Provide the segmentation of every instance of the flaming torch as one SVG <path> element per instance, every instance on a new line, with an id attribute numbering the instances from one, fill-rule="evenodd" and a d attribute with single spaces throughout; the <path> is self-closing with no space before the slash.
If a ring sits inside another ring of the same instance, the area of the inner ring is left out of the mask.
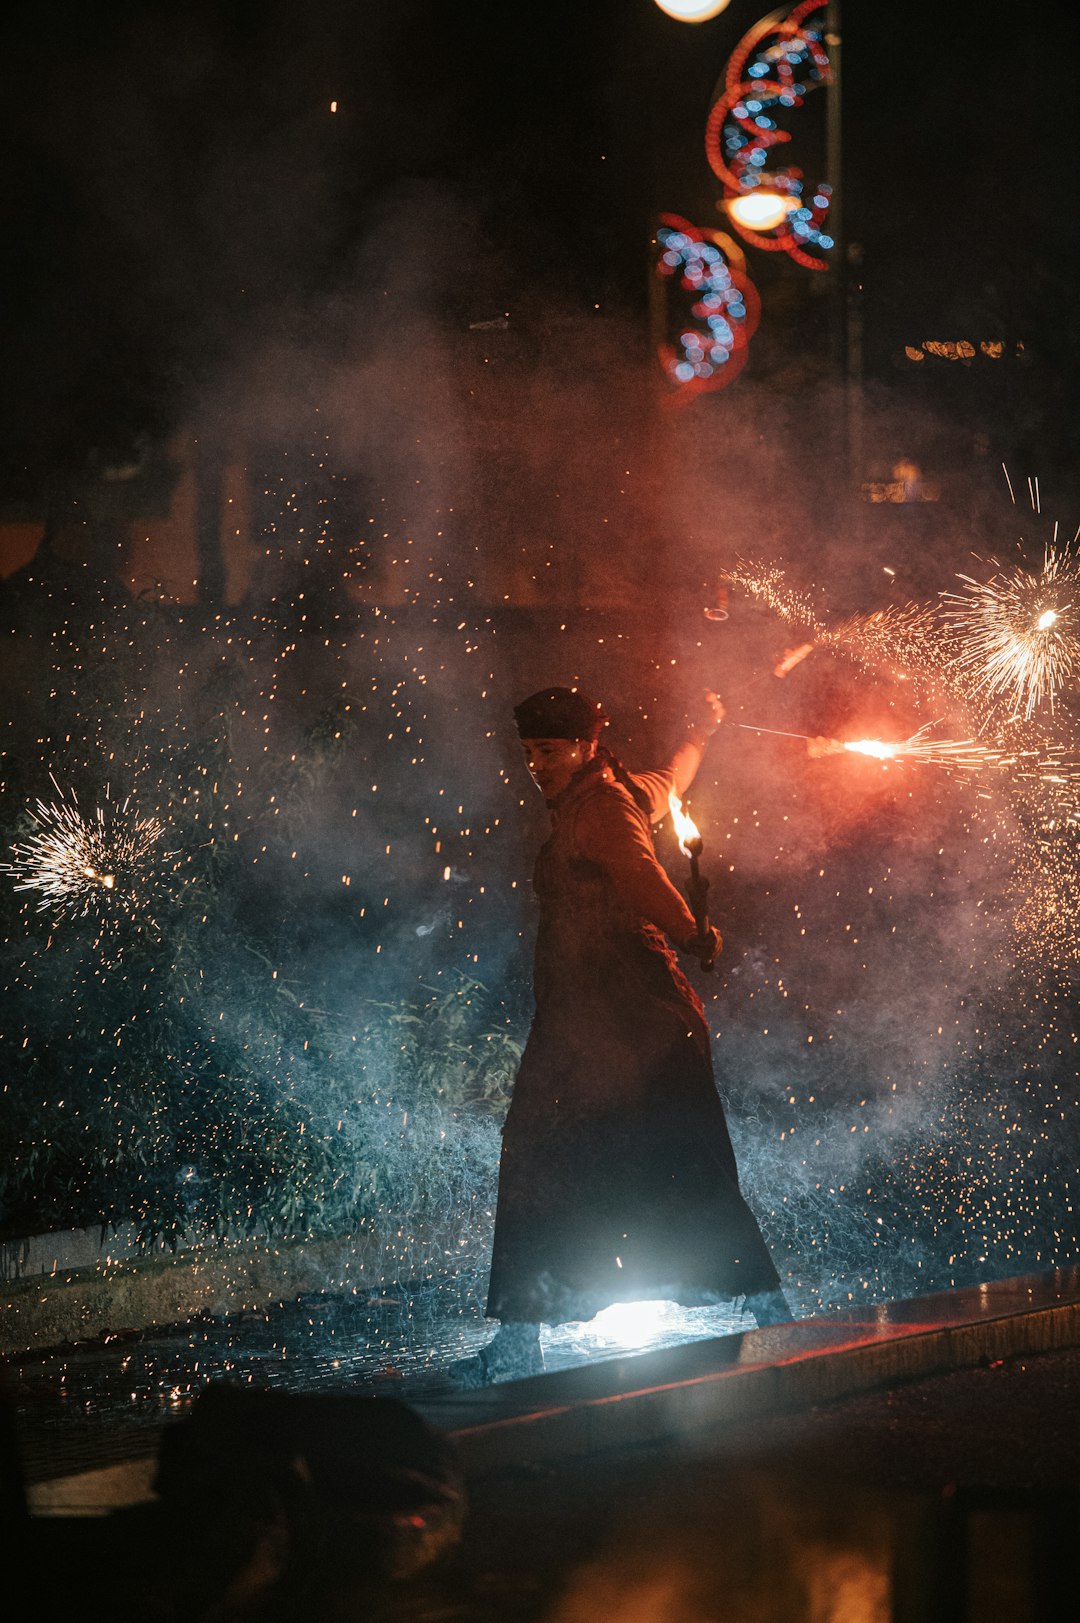
<path id="1" fill-rule="evenodd" d="M 710 880 L 700 873 L 700 858 L 703 848 L 703 840 L 693 820 L 683 811 L 680 799 L 672 791 L 668 798 L 674 829 L 682 852 L 689 858 L 690 874 L 686 889 L 698 935 L 704 944 L 709 941 L 710 929 L 707 908 L 707 894 Z M 699 960 L 702 971 L 711 971 L 715 961 L 715 951 L 706 945 Z"/>

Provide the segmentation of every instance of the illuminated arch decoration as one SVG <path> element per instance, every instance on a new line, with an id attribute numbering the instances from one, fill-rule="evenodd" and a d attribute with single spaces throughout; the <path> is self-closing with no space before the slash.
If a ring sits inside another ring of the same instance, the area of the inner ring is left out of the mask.
<path id="1" fill-rule="evenodd" d="M 732 54 L 706 124 L 705 147 L 710 166 L 723 183 L 725 200 L 759 191 L 774 192 L 791 202 L 783 221 L 769 231 L 755 230 L 732 217 L 732 224 L 747 243 L 769 251 L 785 251 L 798 263 L 815 271 L 829 268 L 820 254 L 834 247 L 834 240 L 825 229 L 832 189 L 823 182 L 805 196 L 803 171 L 794 167 L 765 168 L 773 148 L 791 140 L 791 134 L 777 122 L 785 111 L 801 107 L 810 93 L 830 83 L 832 74 L 824 41 L 825 7 L 820 0 L 803 0 L 785 17 L 767 16 L 747 32 Z"/>
<path id="2" fill-rule="evenodd" d="M 685 402 L 703 391 L 723 387 L 735 378 L 744 365 L 761 310 L 756 289 L 746 273 L 737 246 L 718 232 L 703 231 L 678 215 L 663 214 L 657 232 L 657 276 L 671 288 L 666 303 L 668 335 L 659 346 L 660 363 L 676 392 L 667 398 L 673 402 Z"/>

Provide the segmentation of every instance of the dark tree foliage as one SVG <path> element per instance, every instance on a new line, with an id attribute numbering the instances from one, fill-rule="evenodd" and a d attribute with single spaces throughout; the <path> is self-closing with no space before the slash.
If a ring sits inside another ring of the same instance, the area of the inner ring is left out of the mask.
<path id="1" fill-rule="evenodd" d="M 35 577 L 5 594 L 22 631 L 6 666 L 10 707 L 0 806 L 0 948 L 0 1232 L 12 1237 L 64 1227 L 134 1225 L 143 1243 L 186 1244 L 201 1237 L 340 1232 L 383 1215 L 446 1213 L 491 1181 L 494 1145 L 485 1138 L 450 1164 L 442 1152 L 448 1125 L 464 1110 L 481 1122 L 504 1105 L 518 1050 L 482 985 L 461 979 L 390 996 L 362 973 L 356 907 L 310 896 L 290 857 L 300 830 L 323 816 L 348 765 L 349 725 L 340 705 L 299 711 L 288 757 L 263 753 L 234 627 L 186 629 L 173 612 L 89 592 L 76 621 L 70 594 Z M 357 965 L 349 1001 L 328 1000 L 316 964 Z M 168 668 L 182 671 L 181 701 L 162 684 Z M 316 935 L 322 957 L 308 956 Z"/>

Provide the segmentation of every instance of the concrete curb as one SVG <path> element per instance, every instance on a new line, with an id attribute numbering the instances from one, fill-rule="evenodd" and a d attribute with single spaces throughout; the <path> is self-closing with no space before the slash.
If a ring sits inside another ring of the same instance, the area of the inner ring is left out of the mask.
<path id="1" fill-rule="evenodd" d="M 101 1338 L 106 1335 L 179 1323 L 197 1315 L 236 1313 L 325 1290 L 344 1292 L 369 1290 L 389 1281 L 445 1272 L 460 1259 L 447 1246 L 446 1237 L 435 1234 L 381 1236 L 372 1231 L 324 1240 L 232 1244 L 148 1260 L 105 1260 L 92 1267 L 6 1282 L 0 1290 L 0 1355 L 7 1356 Z"/>
<path id="2" fill-rule="evenodd" d="M 976 1367 L 986 1363 L 1080 1346 L 1080 1301 L 975 1322 L 864 1336 L 859 1325 L 839 1326 L 816 1347 L 790 1347 L 801 1327 L 750 1332 L 727 1340 L 740 1342 L 739 1363 L 701 1373 L 681 1372 L 680 1363 L 691 1367 L 705 1345 L 719 1349 L 722 1343 L 694 1344 L 664 1353 L 664 1380 L 649 1384 L 650 1369 L 639 1371 L 647 1379 L 634 1388 L 559 1403 L 558 1375 L 521 1384 L 547 1400 L 526 1412 L 461 1427 L 452 1432 L 467 1473 L 495 1471 L 510 1463 L 530 1463 L 652 1443 L 694 1441 L 731 1422 L 801 1410 L 907 1382 Z"/>

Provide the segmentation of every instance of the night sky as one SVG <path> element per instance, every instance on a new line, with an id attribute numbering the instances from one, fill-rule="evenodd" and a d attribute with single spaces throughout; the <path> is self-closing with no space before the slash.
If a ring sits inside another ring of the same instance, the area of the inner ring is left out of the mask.
<path id="1" fill-rule="evenodd" d="M 708 224 L 717 188 L 701 153 L 704 118 L 731 46 L 758 13 L 743 0 L 698 28 L 672 22 L 647 0 L 554 0 L 534 7 L 427 0 L 308 4 L 55 4 L 9 9 L 2 31 L 6 275 L 2 494 L 39 509 L 48 472 L 120 456 L 167 433 L 211 392 L 229 388 L 251 353 L 285 335 L 315 343 L 380 262 L 400 298 L 406 347 L 409 307 L 450 332 L 508 312 L 514 331 L 549 345 L 551 316 L 629 316 L 647 366 L 646 300 L 654 214 L 668 208 Z M 1054 57 L 1066 7 L 1042 6 L 1036 28 L 1019 30 L 1015 8 L 990 3 L 977 14 L 918 1 L 900 9 L 853 3 L 844 6 L 843 235 L 860 246 L 866 379 L 875 398 L 947 417 L 957 466 L 969 462 L 972 425 L 990 437 L 989 466 L 1013 456 L 1067 482 L 1074 457 L 1076 215 L 1066 193 L 1075 135 Z M 814 341 L 822 310 L 805 307 L 807 277 L 756 255 L 767 314 L 749 375 L 769 376 Z M 916 381 L 894 360 L 905 342 L 1003 334 L 1027 340 L 1027 371 L 1019 383 L 941 366 Z"/>

